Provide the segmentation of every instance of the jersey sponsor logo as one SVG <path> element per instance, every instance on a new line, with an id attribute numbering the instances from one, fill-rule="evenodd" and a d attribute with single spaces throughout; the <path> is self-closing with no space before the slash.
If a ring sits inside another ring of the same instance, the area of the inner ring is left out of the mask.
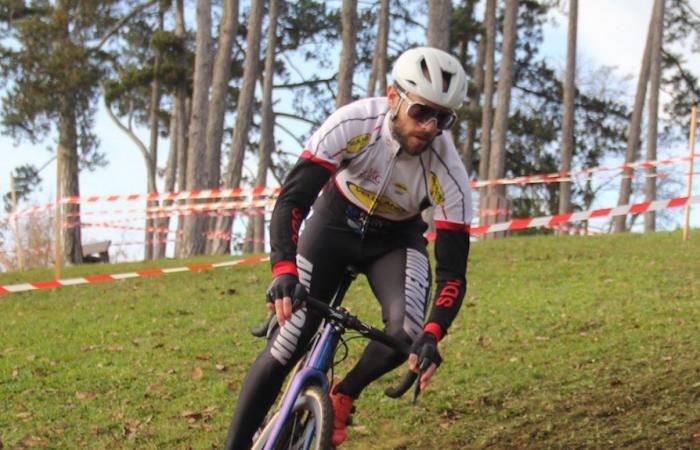
<path id="1" fill-rule="evenodd" d="M 435 305 L 438 306 L 448 308 L 452 308 L 457 300 L 460 293 L 461 285 L 462 284 L 460 280 L 451 280 L 446 282 L 444 286 L 441 290 L 438 298 L 435 302 Z"/>
<path id="2" fill-rule="evenodd" d="M 408 192 L 408 187 L 404 184 L 400 182 L 397 181 L 393 183 L 394 188 L 397 193 L 402 194 Z"/>
<path id="3" fill-rule="evenodd" d="M 362 204 L 368 211 L 371 209 L 377 197 L 377 193 L 363 188 L 349 181 L 348 180 L 347 185 L 349 190 Z M 375 208 L 373 212 L 383 214 L 405 214 L 407 211 L 395 202 L 383 194 L 376 202 Z"/>
<path id="4" fill-rule="evenodd" d="M 437 176 L 434 172 L 431 171 L 429 176 L 428 185 L 431 197 L 436 205 L 442 205 L 445 200 L 444 192 Z"/>
<path id="5" fill-rule="evenodd" d="M 370 182 L 377 185 L 381 182 L 381 176 L 379 172 L 374 168 L 370 167 L 361 172 L 359 176 L 362 179 Z"/>
<path id="6" fill-rule="evenodd" d="M 370 134 L 361 134 L 356 136 L 350 140 L 347 144 L 346 151 L 351 154 L 357 153 L 365 147 L 367 146 L 370 140 Z"/>

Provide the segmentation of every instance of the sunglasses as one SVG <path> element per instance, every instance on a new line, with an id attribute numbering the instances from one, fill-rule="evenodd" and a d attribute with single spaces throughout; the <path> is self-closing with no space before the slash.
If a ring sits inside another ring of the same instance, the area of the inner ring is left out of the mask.
<path id="1" fill-rule="evenodd" d="M 400 90 L 397 90 L 400 96 L 408 104 L 407 115 L 423 126 L 427 125 L 431 120 L 435 120 L 436 126 L 439 130 L 447 130 L 453 125 L 456 120 L 456 114 L 450 110 L 440 110 L 416 101 L 411 100 L 405 93 Z"/>

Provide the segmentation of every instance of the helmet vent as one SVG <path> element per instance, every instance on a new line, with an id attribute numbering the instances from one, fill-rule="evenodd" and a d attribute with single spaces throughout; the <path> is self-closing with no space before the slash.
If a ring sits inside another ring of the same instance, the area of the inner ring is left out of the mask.
<path id="1" fill-rule="evenodd" d="M 430 83 L 431 81 L 431 76 L 426 62 L 424 58 L 422 58 L 420 64 L 423 75 L 427 78 Z"/>
<path id="2" fill-rule="evenodd" d="M 453 74 L 450 73 L 445 71 L 441 71 L 442 75 L 443 87 L 443 92 L 447 92 L 449 88 L 450 84 Z"/>

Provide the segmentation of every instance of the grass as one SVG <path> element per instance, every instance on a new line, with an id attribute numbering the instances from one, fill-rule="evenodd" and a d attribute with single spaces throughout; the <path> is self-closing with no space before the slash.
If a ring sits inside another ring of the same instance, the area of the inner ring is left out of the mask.
<path id="1" fill-rule="evenodd" d="M 382 390 L 399 379 L 392 373 L 368 388 L 357 402 L 358 411 L 345 449 L 582 448 L 700 448 L 700 257 L 700 232 L 695 231 L 684 245 L 679 232 L 588 237 L 529 237 L 476 243 L 472 247 L 469 271 L 469 292 L 460 315 L 441 346 L 445 363 L 415 407 L 405 399 L 395 401 L 383 396 Z M 269 280 L 269 267 L 267 263 L 0 296 L 0 448 L 151 448 L 199 449 L 220 448 L 244 372 L 263 344 L 247 331 L 264 316 L 262 295 Z M 380 313 L 363 278 L 350 291 L 348 304 L 356 313 L 376 324 Z M 66 268 L 64 277 L 133 271 L 152 263 Z M 51 279 L 51 272 L 0 275 L 0 284 Z M 179 266 L 203 260 L 166 261 L 159 266 Z M 359 355 L 358 341 L 351 344 L 351 359 Z"/>

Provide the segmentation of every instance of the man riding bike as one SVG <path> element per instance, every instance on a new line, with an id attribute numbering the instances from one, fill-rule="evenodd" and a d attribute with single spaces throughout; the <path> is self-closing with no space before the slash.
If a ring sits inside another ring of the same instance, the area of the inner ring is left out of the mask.
<path id="1" fill-rule="evenodd" d="M 312 297 L 330 301 L 348 264 L 361 268 L 380 304 L 386 332 L 412 345 L 408 363 L 411 370 L 417 371 L 417 354 L 428 354 L 431 363 L 419 381 L 423 390 L 442 361 L 436 344 L 443 338 L 459 310 L 466 291 L 466 268 L 469 249 L 469 226 L 473 215 L 469 179 L 448 132 L 456 119 L 455 109 L 460 108 L 466 93 L 467 78 L 458 60 L 442 50 L 426 47 L 409 49 L 398 57 L 392 71 L 393 82 L 385 97 L 362 99 L 337 109 L 315 132 L 282 187 L 271 219 L 271 259 L 273 280 L 268 291 L 268 308 L 275 313 L 280 325 L 249 370 L 239 396 L 226 445 L 226 449 L 249 449 L 253 436 L 280 391 L 285 377 L 303 354 L 321 319 L 305 307 L 292 311 L 292 295 L 297 284 L 303 285 Z M 370 342 L 354 368 L 330 390 L 335 415 L 332 443 L 338 447 L 347 437 L 347 425 L 354 401 L 368 384 L 403 363 L 405 359 L 381 343 Z M 437 286 L 430 316 L 424 321 L 430 292 L 431 272 L 424 233 L 427 228 L 419 213 L 434 205 L 436 273 Z M 313 204 L 313 212 L 299 235 L 300 227 Z"/>

